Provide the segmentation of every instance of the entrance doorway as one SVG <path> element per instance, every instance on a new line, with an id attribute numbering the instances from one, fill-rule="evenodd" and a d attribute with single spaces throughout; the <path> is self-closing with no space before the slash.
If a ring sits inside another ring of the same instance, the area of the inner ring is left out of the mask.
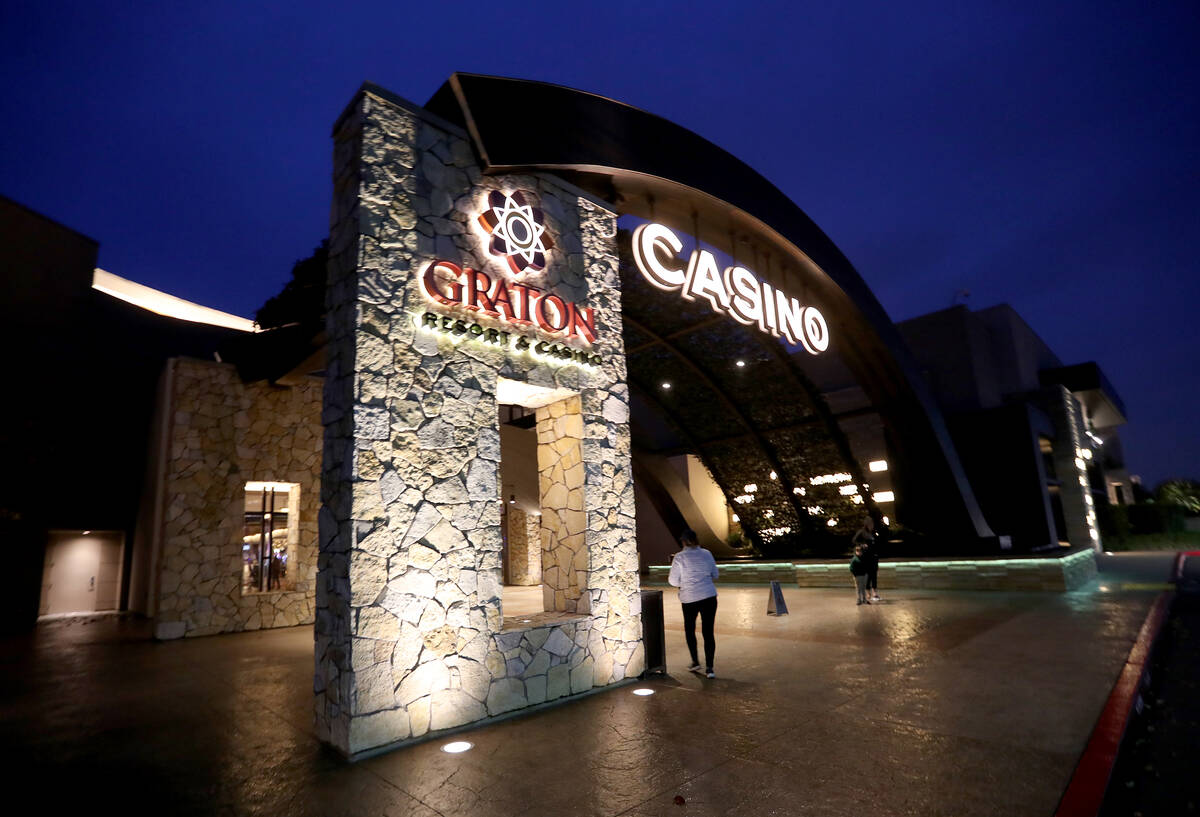
<path id="1" fill-rule="evenodd" d="M 39 611 L 40 616 L 117 610 L 120 595 L 120 580 L 124 535 L 118 531 L 86 531 L 52 531 L 47 543 Z"/>

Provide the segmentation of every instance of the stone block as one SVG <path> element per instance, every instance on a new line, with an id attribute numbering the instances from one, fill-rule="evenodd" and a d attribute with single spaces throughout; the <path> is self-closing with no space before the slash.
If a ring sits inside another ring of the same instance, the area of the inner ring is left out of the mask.
<path id="1" fill-rule="evenodd" d="M 552 700 L 571 694 L 571 680 L 569 667 L 565 663 L 549 668 L 547 675 L 547 687 L 546 700 Z"/>
<path id="2" fill-rule="evenodd" d="M 488 716 L 484 704 L 476 700 L 460 689 L 446 689 L 432 693 L 431 698 L 430 729 L 437 730 L 451 728 L 480 720 Z"/>
<path id="3" fill-rule="evenodd" d="M 572 694 L 578 694 L 592 688 L 594 681 L 594 673 L 595 665 L 592 657 L 586 657 L 576 666 L 570 670 L 570 690 Z"/>
<path id="4" fill-rule="evenodd" d="M 525 680 L 525 693 L 526 699 L 529 705 L 534 705 L 542 703 L 547 700 L 547 679 L 545 675 L 538 675 Z"/>
<path id="5" fill-rule="evenodd" d="M 492 682 L 487 697 L 487 710 L 490 716 L 494 716 L 527 706 L 528 702 L 525 693 L 525 684 L 517 678 L 505 678 Z"/>
<path id="6" fill-rule="evenodd" d="M 440 659 L 422 664 L 405 675 L 400 681 L 396 689 L 395 696 L 397 703 L 402 706 L 406 706 L 420 698 L 447 689 L 449 685 L 449 670 Z"/>
<path id="7" fill-rule="evenodd" d="M 180 621 L 159 621 L 155 623 L 154 636 L 156 640 L 172 640 L 184 637 L 186 630 L 186 622 Z"/>

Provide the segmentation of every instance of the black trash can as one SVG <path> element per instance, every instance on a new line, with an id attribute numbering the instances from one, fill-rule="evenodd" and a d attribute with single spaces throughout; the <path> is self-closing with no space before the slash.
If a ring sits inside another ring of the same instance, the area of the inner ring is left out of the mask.
<path id="1" fill-rule="evenodd" d="M 645 655 L 645 670 L 643 674 L 655 673 L 664 674 L 666 670 L 665 637 L 665 628 L 663 608 L 663 590 L 640 590 L 642 614 L 643 640 Z"/>

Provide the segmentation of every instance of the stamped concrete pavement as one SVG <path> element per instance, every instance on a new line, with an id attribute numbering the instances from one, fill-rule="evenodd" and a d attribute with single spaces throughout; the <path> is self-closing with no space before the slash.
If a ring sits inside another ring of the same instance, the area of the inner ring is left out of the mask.
<path id="1" fill-rule="evenodd" d="M 46 814 L 113 805 L 129 814 L 304 815 L 627 815 L 1051 815 L 1155 594 L 1155 572 L 1126 583 L 1110 571 L 1084 590 L 1063 594 L 884 590 L 884 603 L 858 608 L 852 590 L 784 589 L 790 615 L 768 618 L 766 587 L 720 587 L 715 681 L 687 673 L 678 601 L 666 590 L 668 674 L 459 733 L 475 747 L 464 755 L 445 754 L 438 739 L 349 764 L 316 742 L 311 725 L 312 636 L 308 627 L 163 643 L 145 641 L 145 624 L 129 619 L 78 619 L 42 624 L 32 635 L 0 641 L 0 768 L 9 784 L 37 795 Z M 649 697 L 631 694 L 639 686 L 655 690 Z"/>

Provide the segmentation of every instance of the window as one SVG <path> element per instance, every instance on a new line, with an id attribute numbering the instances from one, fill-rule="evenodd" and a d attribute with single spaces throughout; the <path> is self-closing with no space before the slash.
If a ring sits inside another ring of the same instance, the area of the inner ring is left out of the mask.
<path id="1" fill-rule="evenodd" d="M 296 569 L 289 562 L 289 544 L 295 544 L 298 524 L 299 485 L 295 483 L 248 482 L 245 487 L 243 538 L 242 595 L 294 590 Z"/>

